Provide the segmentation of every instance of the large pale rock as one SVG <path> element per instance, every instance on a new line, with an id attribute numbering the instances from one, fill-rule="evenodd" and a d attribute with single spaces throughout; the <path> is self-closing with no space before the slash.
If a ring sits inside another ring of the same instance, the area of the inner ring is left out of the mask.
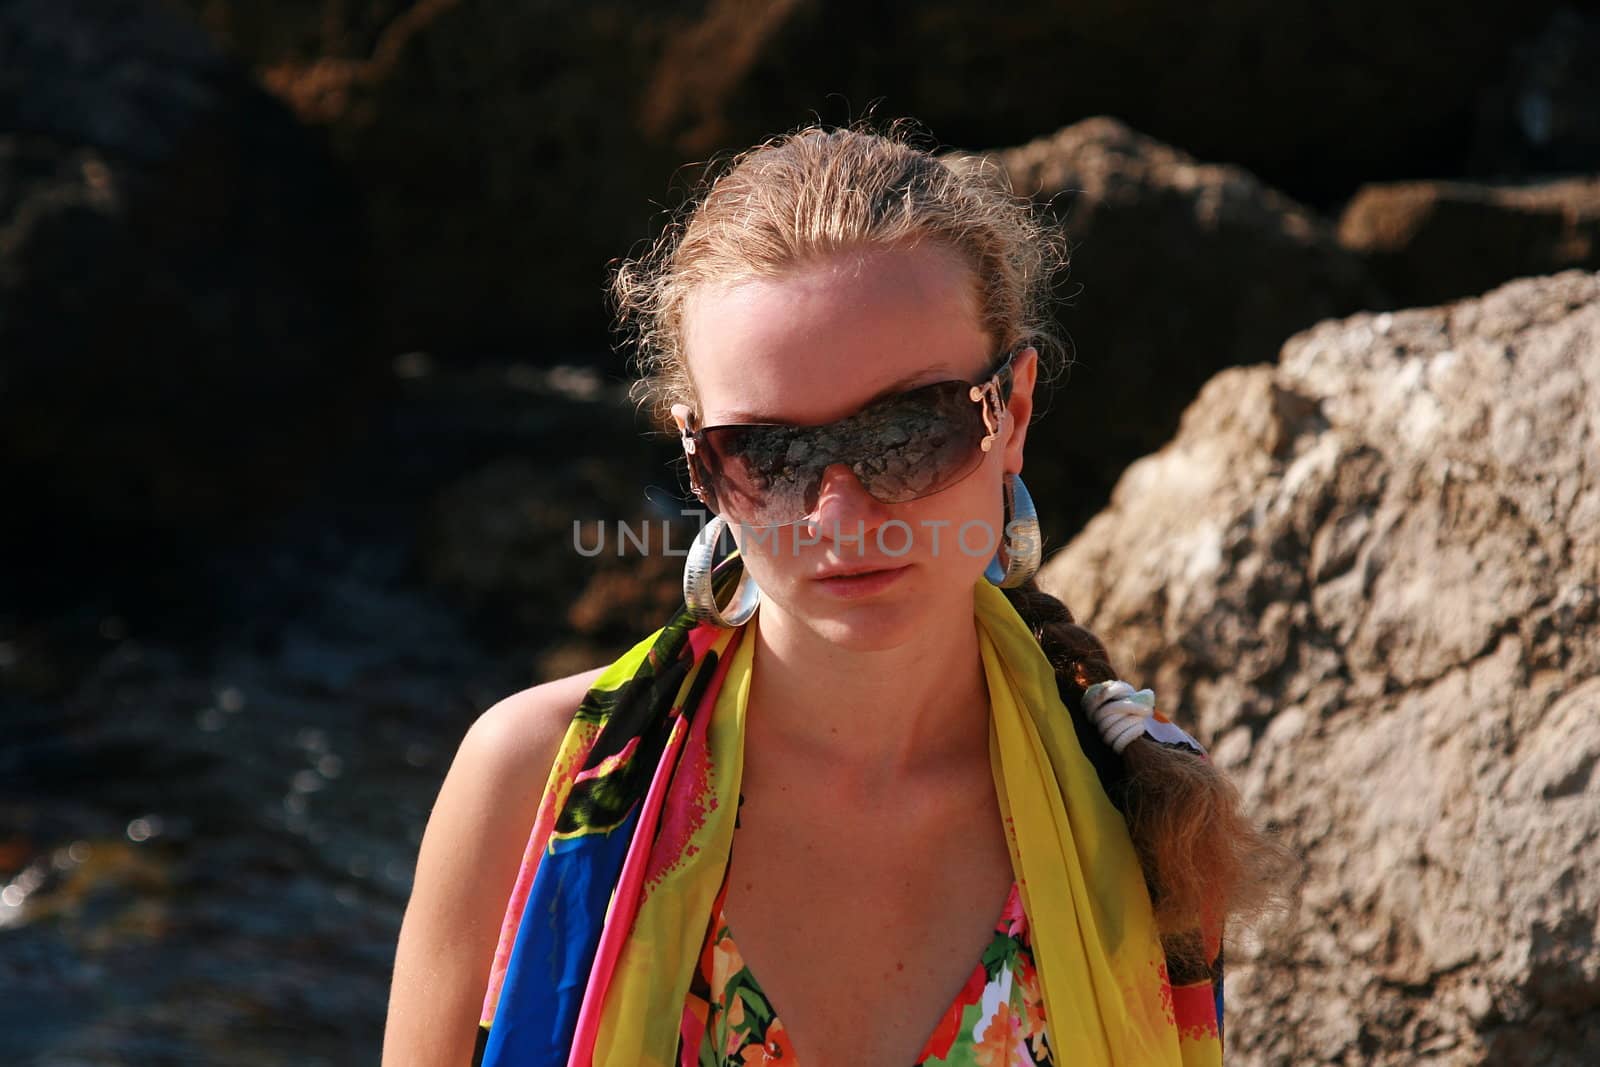
<path id="1" fill-rule="evenodd" d="M 1291 908 L 1238 946 L 1227 986 L 1231 1063 L 1592 1064 L 1600 1061 L 1600 559 L 1600 275 L 1575 271 L 1517 282 L 1455 306 L 1329 321 L 1290 340 L 1278 365 L 1227 370 L 1206 386 L 1171 445 L 1129 468 L 1107 510 L 1047 566 L 1043 580 L 1109 641 L 1126 676 L 1154 685 L 1168 710 L 1194 727 L 1240 784 L 1259 817 L 1278 824 L 1307 862 Z"/>
<path id="2" fill-rule="evenodd" d="M 1361 259 L 1340 246 L 1330 226 L 1308 209 L 1237 166 L 1207 163 L 1110 118 L 1100 116 L 991 156 L 1018 193 L 1050 206 L 1071 240 L 1069 299 L 1058 315 L 1074 353 L 1068 383 L 1049 399 L 1050 414 L 1031 429 L 1030 455 L 1045 458 L 1026 472 L 1047 531 L 1073 533 L 1102 506 L 1125 465 L 1170 440 L 1182 412 L 1205 382 L 1224 367 L 1271 359 L 1288 336 L 1322 319 L 1384 304 Z"/>

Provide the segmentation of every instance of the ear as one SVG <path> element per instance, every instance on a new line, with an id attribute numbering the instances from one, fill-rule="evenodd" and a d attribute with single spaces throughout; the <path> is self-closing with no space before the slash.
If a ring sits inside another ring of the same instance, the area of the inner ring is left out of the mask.
<path id="1" fill-rule="evenodd" d="M 1020 473 L 1022 469 L 1024 444 L 1033 409 L 1033 394 L 1037 379 L 1038 351 L 1030 345 L 1013 356 L 1011 393 L 1007 407 L 1010 418 L 1006 433 L 1004 451 L 1004 470 L 1008 473 Z"/>
<path id="2" fill-rule="evenodd" d="M 693 413 L 689 405 L 679 402 L 671 404 L 670 412 L 680 431 L 692 429 Z"/>
<path id="3" fill-rule="evenodd" d="M 671 414 L 676 424 L 685 453 L 692 456 L 695 452 L 695 440 L 689 436 L 694 430 L 695 417 L 692 408 L 682 402 L 671 404 Z"/>

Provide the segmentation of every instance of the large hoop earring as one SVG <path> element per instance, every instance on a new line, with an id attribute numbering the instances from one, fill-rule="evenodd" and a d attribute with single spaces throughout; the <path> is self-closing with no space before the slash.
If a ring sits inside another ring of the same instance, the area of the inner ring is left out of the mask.
<path id="1" fill-rule="evenodd" d="M 759 587 L 744 565 L 736 550 L 719 563 L 715 561 L 716 547 L 729 523 L 724 517 L 718 514 L 698 532 L 686 558 L 683 582 L 685 603 L 692 617 L 726 628 L 734 628 L 744 625 L 754 614 L 761 600 Z M 719 608 L 716 599 L 718 585 L 725 587 L 729 568 L 736 565 L 739 569 L 739 578 L 731 601 L 726 610 Z"/>
<path id="2" fill-rule="evenodd" d="M 1042 543 L 1036 508 L 1019 474 L 1007 473 L 1004 484 L 1005 514 L 1003 545 L 1006 562 L 1002 566 L 999 550 L 990 561 L 984 575 L 991 584 L 1004 588 L 1015 588 L 1027 582 L 1038 569 L 1042 558 Z"/>

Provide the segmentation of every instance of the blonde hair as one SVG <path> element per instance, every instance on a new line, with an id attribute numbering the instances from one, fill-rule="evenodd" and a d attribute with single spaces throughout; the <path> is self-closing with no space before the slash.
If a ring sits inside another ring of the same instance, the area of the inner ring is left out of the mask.
<path id="1" fill-rule="evenodd" d="M 699 192 L 641 257 L 618 264 L 611 286 L 619 327 L 635 346 L 639 376 L 631 391 L 660 427 L 669 428 L 672 403 L 696 404 L 683 347 L 686 301 L 699 288 L 782 274 L 839 252 L 928 246 L 956 254 L 973 272 L 981 324 L 998 351 L 1030 343 L 1039 350 L 1045 379 L 1063 366 L 1064 347 L 1051 328 L 1052 283 L 1068 258 L 1065 236 L 1012 191 L 992 161 L 968 156 L 941 158 L 910 143 L 905 123 L 887 129 L 806 127 L 746 150 L 710 171 Z M 1144 738 L 1127 746 L 1122 757 L 1123 774 L 1111 797 L 1123 811 L 1146 877 L 1170 960 L 1200 970 L 1213 965 L 1226 919 L 1250 919 L 1272 902 L 1291 856 L 1245 817 L 1236 787 L 1204 757 Z M 1083 688 L 1116 677 L 1102 642 L 1075 621 L 1065 606 L 1031 582 L 1006 592 L 1055 666 L 1065 705 L 1081 720 Z M 1104 743 L 1080 722 L 1079 736 L 1088 748 Z"/>
<path id="2" fill-rule="evenodd" d="M 1050 326 L 1051 283 L 1066 260 L 1066 240 L 1059 230 L 1042 224 L 1026 202 L 1014 198 L 994 162 L 980 157 L 956 157 L 947 162 L 910 143 L 910 124 L 898 123 L 882 134 L 862 129 L 804 128 L 730 157 L 686 206 L 687 216 L 672 222 L 645 254 L 616 268 L 611 287 L 619 327 L 633 344 L 640 373 L 631 394 L 661 428 L 671 428 L 670 404 L 695 402 L 683 349 L 683 322 L 688 295 L 700 287 L 782 275 L 799 266 L 844 251 L 914 247 L 925 242 L 953 253 L 972 268 L 983 327 L 997 352 L 1030 341 L 1039 352 L 1043 378 L 1063 363 L 1063 347 Z"/>

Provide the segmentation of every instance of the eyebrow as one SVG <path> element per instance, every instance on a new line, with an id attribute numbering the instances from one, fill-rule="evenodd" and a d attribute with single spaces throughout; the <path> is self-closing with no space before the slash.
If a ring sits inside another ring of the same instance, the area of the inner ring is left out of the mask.
<path id="1" fill-rule="evenodd" d="M 859 411 L 891 396 L 918 385 L 931 385 L 941 381 L 953 380 L 961 377 L 958 371 L 946 363 L 941 362 L 915 371 L 891 382 L 854 409 Z M 722 425 L 732 423 L 770 423 L 789 424 L 788 420 L 778 419 L 766 414 L 734 409 L 722 414 L 714 425 Z M 929 377 L 919 382 L 924 376 L 936 371 L 940 373 L 941 377 Z"/>

